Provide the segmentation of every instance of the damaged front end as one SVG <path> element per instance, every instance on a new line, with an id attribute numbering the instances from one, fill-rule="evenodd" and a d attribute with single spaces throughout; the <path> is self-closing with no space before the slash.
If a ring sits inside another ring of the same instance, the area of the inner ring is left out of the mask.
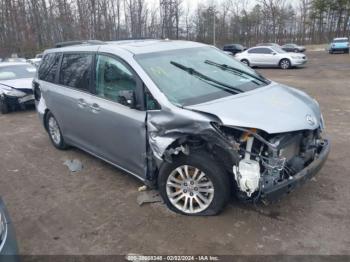
<path id="1" fill-rule="evenodd" d="M 212 155 L 231 177 L 238 197 L 242 200 L 249 201 L 271 201 L 291 191 L 297 186 L 314 175 L 322 167 L 328 156 L 330 149 L 330 142 L 322 137 L 322 124 L 319 128 L 312 130 L 305 130 L 271 134 L 261 130 L 222 125 L 215 116 L 186 110 L 186 114 L 173 116 L 171 112 L 149 112 L 147 120 L 149 152 L 148 181 L 155 181 L 157 171 L 164 161 L 169 162 L 179 154 L 189 155 L 194 153 L 198 150 L 204 150 Z"/>
<path id="2" fill-rule="evenodd" d="M 301 183 L 310 178 L 320 169 L 327 158 L 330 150 L 330 145 L 328 140 L 321 137 L 321 129 L 296 131 L 271 135 L 259 130 L 253 129 L 246 129 L 238 127 L 230 127 L 220 126 L 219 129 L 229 140 L 235 142 L 235 146 L 239 145 L 239 154 L 240 158 L 239 162 L 234 164 L 232 172 L 238 187 L 238 196 L 243 199 L 264 200 L 272 200 L 277 198 L 281 195 L 288 193 Z"/>

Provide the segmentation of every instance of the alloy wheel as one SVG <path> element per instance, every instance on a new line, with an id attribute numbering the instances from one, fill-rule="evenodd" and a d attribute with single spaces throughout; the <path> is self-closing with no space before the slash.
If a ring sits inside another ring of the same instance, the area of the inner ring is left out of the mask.
<path id="1" fill-rule="evenodd" d="M 61 135 L 58 124 L 54 117 L 50 117 L 49 119 L 49 123 L 48 128 L 49 126 L 49 132 L 52 139 L 56 145 L 59 145 L 61 142 Z"/>
<path id="2" fill-rule="evenodd" d="M 284 69 L 288 69 L 290 66 L 290 62 L 287 60 L 282 60 L 281 63 L 281 68 Z"/>
<path id="3" fill-rule="evenodd" d="M 172 171 L 167 180 L 166 187 L 166 192 L 169 199 L 172 204 L 178 209 L 185 213 L 189 214 L 193 214 L 201 212 L 209 207 L 214 197 L 214 186 L 212 182 L 208 176 L 202 171 L 198 168 L 186 165 L 184 165 L 179 167 Z"/>

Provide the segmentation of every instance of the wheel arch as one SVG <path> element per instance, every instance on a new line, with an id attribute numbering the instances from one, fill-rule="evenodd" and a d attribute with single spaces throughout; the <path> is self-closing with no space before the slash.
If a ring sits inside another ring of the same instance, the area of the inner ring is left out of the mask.
<path id="1" fill-rule="evenodd" d="M 50 111 L 49 109 L 45 109 L 43 116 L 42 122 L 43 120 L 43 125 L 46 131 L 48 132 L 48 128 L 46 119 L 48 114 Z"/>
<path id="2" fill-rule="evenodd" d="M 213 134 L 209 137 L 203 135 L 195 134 L 197 135 L 188 134 L 180 137 L 176 139 L 167 147 L 162 156 L 162 161 L 158 169 L 159 170 L 161 165 L 165 163 L 171 163 L 173 159 L 180 155 L 190 155 L 200 151 L 206 153 L 214 159 L 218 164 L 222 166 L 226 173 L 230 178 L 230 180 L 234 178 L 231 176 L 232 170 L 233 165 L 239 161 L 239 156 L 238 152 L 233 151 L 232 148 L 223 141 L 218 138 L 214 138 Z M 159 171 L 154 175 L 157 177 L 159 175 Z"/>
<path id="3" fill-rule="evenodd" d="M 243 61 L 247 61 L 248 62 L 248 66 L 252 65 L 251 64 L 251 61 L 247 58 L 244 58 L 240 59 L 240 62 L 243 63 Z"/>
<path id="4" fill-rule="evenodd" d="M 278 66 L 280 66 L 282 61 L 285 60 L 286 60 L 290 63 L 290 67 L 292 67 L 293 66 L 291 60 L 291 58 L 285 57 L 284 57 L 280 59 L 278 63 Z"/>

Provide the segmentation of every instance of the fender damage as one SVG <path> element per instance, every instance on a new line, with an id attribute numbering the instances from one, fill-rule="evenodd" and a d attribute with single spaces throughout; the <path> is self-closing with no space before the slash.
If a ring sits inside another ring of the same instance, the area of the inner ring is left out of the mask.
<path id="1" fill-rule="evenodd" d="M 175 112 L 165 110 L 149 112 L 147 118 L 148 139 L 149 147 L 149 169 L 148 180 L 154 180 L 158 170 L 163 161 L 171 162 L 173 157 L 181 153 L 188 155 L 199 149 L 204 149 L 214 156 L 232 178 L 238 197 L 245 200 L 270 200 L 278 198 L 282 194 L 288 193 L 293 189 L 307 179 L 312 177 L 322 167 L 328 156 L 330 149 L 330 142 L 322 137 L 323 122 L 318 128 L 270 134 L 263 130 L 226 125 L 217 117 L 209 113 L 193 109 L 184 110 L 180 109 Z"/>
<path id="2" fill-rule="evenodd" d="M 147 119 L 147 124 L 149 151 L 149 155 L 148 159 L 152 158 L 154 163 L 148 179 L 152 179 L 155 175 L 156 169 L 159 168 L 163 161 L 171 162 L 174 155 L 178 155 L 180 152 L 186 155 L 191 154 L 193 150 L 204 149 L 215 150 L 213 154 L 223 154 L 228 163 L 238 162 L 239 158 L 235 144 L 231 143 L 225 135 L 215 128 L 215 123 L 220 122 L 218 118 L 209 114 L 195 112 L 188 110 L 180 110 L 175 113 L 169 111 L 163 110 L 161 111 L 154 111 L 148 112 Z"/>

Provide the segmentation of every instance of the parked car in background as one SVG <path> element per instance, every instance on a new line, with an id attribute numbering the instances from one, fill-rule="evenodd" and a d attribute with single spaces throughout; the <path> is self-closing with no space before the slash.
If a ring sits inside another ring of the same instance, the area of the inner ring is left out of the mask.
<path id="1" fill-rule="evenodd" d="M 13 63 L 8 62 L 0 63 L 0 113 L 4 114 L 19 107 L 23 109 L 28 105 L 34 105 L 34 97 L 32 87 L 32 81 L 34 76 L 36 72 L 36 68 L 28 63 L 21 63 L 17 62 Z"/>
<path id="2" fill-rule="evenodd" d="M 233 55 L 237 54 L 238 53 L 242 52 L 247 49 L 247 48 L 239 44 L 227 44 L 229 45 L 224 45 L 223 50 L 223 51 L 228 52 L 229 52 Z"/>
<path id="3" fill-rule="evenodd" d="M 304 46 L 300 46 L 295 44 L 290 43 L 292 44 L 286 44 L 280 47 L 285 51 L 288 52 L 293 52 L 297 53 L 299 52 L 301 53 L 306 51 L 306 48 Z"/>
<path id="4" fill-rule="evenodd" d="M 5 62 L 23 62 L 21 63 L 26 62 L 26 59 L 24 58 L 6 58 L 2 61 Z"/>
<path id="5" fill-rule="evenodd" d="M 8 212 L 3 201 L 0 196 L 0 261 L 8 262 L 17 261 L 18 261 L 18 248 L 14 229 Z"/>
<path id="6" fill-rule="evenodd" d="M 300 66 L 306 64 L 308 58 L 304 54 L 294 53 L 289 53 L 285 51 L 278 47 L 272 46 L 261 46 L 259 47 L 254 47 L 236 55 L 235 58 L 245 64 L 252 67 L 256 66 L 259 67 L 279 67 L 282 69 L 288 69 L 292 67 Z"/>
<path id="7" fill-rule="evenodd" d="M 327 158 L 330 148 L 328 140 L 321 135 L 324 128 L 322 115 L 317 102 L 303 92 L 268 80 L 250 68 L 233 59 L 214 47 L 195 42 L 160 40 L 129 41 L 91 45 L 79 45 L 47 50 L 33 83 L 39 117 L 56 149 L 65 149 L 69 145 L 78 147 L 118 167 L 143 181 L 146 185 L 158 189 L 168 207 L 174 211 L 188 215 L 215 215 L 224 208 L 234 191 L 241 199 L 254 201 L 275 199 L 291 190 L 317 173 Z"/>
<path id="8" fill-rule="evenodd" d="M 332 42 L 329 47 L 329 53 L 332 54 L 338 52 L 350 53 L 349 52 L 349 39 L 346 37 L 342 37 L 344 38 L 335 38 Z"/>
<path id="9" fill-rule="evenodd" d="M 280 49 L 281 46 L 279 44 L 275 43 L 261 43 L 256 45 L 257 47 L 264 46 L 270 46 L 279 47 Z"/>
<path id="10" fill-rule="evenodd" d="M 39 66 L 42 59 L 40 58 L 31 58 L 33 59 L 28 59 L 27 62 L 38 68 L 38 66 Z"/>

